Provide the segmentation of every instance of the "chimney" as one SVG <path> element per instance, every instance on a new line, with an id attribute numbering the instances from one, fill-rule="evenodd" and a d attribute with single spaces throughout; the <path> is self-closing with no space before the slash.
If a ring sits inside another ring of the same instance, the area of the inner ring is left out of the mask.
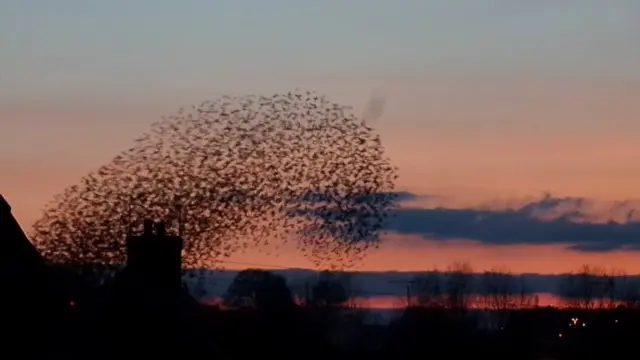
<path id="1" fill-rule="evenodd" d="M 183 243 L 183 239 L 178 236 L 168 235 L 166 232 L 166 226 L 164 222 L 155 223 L 151 220 L 144 220 L 144 233 L 140 236 L 131 236 L 127 238 L 127 262 L 126 267 L 128 272 L 134 274 L 136 278 L 144 279 L 145 284 L 141 284 L 141 286 L 149 286 L 163 290 L 180 289 L 181 285 L 181 260 Z"/>
<path id="2" fill-rule="evenodd" d="M 153 234 L 153 230 L 154 224 L 153 220 L 147 219 L 146 218 L 143 222 L 143 226 L 144 236 L 150 236 Z"/>
<path id="3" fill-rule="evenodd" d="M 156 234 L 156 236 L 161 237 L 165 236 L 166 234 L 166 226 L 164 222 L 159 222 L 155 224 Z"/>

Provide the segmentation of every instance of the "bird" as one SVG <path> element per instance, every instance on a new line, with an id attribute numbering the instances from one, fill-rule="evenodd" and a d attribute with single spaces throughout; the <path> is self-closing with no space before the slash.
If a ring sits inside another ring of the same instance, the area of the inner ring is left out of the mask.
<path id="1" fill-rule="evenodd" d="M 381 137 L 347 106 L 330 101 L 327 97 L 313 91 L 295 90 L 271 95 L 225 96 L 182 109 L 153 123 L 148 131 L 134 140 L 134 144 L 56 196 L 32 227 L 32 238 L 45 257 L 53 261 L 67 263 L 96 263 L 106 266 L 122 264 L 125 257 L 124 241 L 131 226 L 138 229 L 145 218 L 170 220 L 170 227 L 179 221 L 184 242 L 183 264 L 187 268 L 218 268 L 225 258 L 242 251 L 295 241 L 298 249 L 319 268 L 350 268 L 380 242 L 382 224 L 396 205 L 393 193 L 398 172 L 385 153 Z"/>

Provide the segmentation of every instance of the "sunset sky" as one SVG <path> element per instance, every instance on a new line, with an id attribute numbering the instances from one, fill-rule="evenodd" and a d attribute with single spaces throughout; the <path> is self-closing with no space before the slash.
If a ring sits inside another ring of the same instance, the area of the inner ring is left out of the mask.
<path id="1" fill-rule="evenodd" d="M 266 93 L 306 88 L 325 93 L 332 101 L 353 105 L 360 114 L 373 93 L 385 95 L 385 113 L 374 123 L 400 172 L 399 189 L 412 194 L 405 216 L 392 225 L 380 248 L 359 265 L 362 270 L 408 271 L 445 267 L 453 261 L 469 261 L 478 270 L 504 264 L 516 272 L 559 273 L 587 263 L 625 268 L 629 272 L 640 273 L 640 215 L 634 213 L 640 194 L 640 2 L 636 0 L 438 0 L 323 0 L 167 1 L 3 0 L 0 12 L 0 190 L 13 206 L 14 213 L 26 230 L 52 197 L 132 144 L 132 140 L 162 115 L 174 113 L 179 107 L 228 94 Z M 277 256 L 253 252 L 232 257 L 232 261 L 303 267 L 312 265 L 293 249 L 287 248 Z M 610 218 L 624 224 L 608 227 Z M 492 219 L 488 226 L 481 219 Z"/>

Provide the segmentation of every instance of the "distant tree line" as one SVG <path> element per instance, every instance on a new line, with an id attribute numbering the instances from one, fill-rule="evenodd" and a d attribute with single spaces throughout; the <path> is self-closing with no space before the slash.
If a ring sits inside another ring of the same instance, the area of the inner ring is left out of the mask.
<path id="1" fill-rule="evenodd" d="M 621 271 L 604 269 L 586 265 L 562 277 L 558 289 L 562 299 L 559 307 L 540 306 L 539 299 L 522 275 L 515 274 L 505 267 L 495 267 L 480 273 L 474 271 L 469 263 L 457 262 L 440 271 L 433 270 L 416 276 L 406 283 L 407 295 L 398 297 L 398 302 L 404 304 L 388 322 L 376 321 L 373 310 L 360 301 L 362 295 L 349 272 L 323 271 L 308 277 L 303 290 L 290 288 L 286 278 L 274 272 L 262 269 L 248 269 L 238 272 L 216 306 L 203 306 L 190 315 L 190 323 L 183 323 L 184 343 L 194 343 L 190 353 L 213 353 L 218 358 L 243 358 L 260 349 L 260 353 L 298 356 L 297 348 L 310 349 L 316 356 L 414 356 L 421 351 L 446 355 L 450 357 L 486 356 L 492 358 L 541 358 L 545 356 L 561 359 L 587 358 L 591 355 L 605 351 L 608 358 L 633 347 L 635 337 L 640 335 L 640 308 L 638 304 L 638 281 Z M 83 315 L 80 306 L 77 313 L 81 321 L 69 325 L 69 333 L 91 333 L 86 330 L 94 318 Z"/>
<path id="2" fill-rule="evenodd" d="M 540 298 L 528 284 L 524 276 L 515 274 L 508 268 L 501 265 L 477 274 L 468 262 L 455 262 L 443 271 L 433 270 L 419 275 L 407 282 L 406 296 L 397 300 L 408 308 L 442 309 L 463 314 L 472 309 L 492 312 L 494 327 L 505 327 L 513 311 L 540 307 Z M 320 309 L 355 308 L 365 308 L 357 299 L 358 291 L 352 287 L 352 278 L 349 273 L 323 271 L 309 280 L 302 296 L 291 291 L 284 277 L 264 269 L 249 269 L 239 272 L 223 296 L 222 306 L 229 309 L 281 310 L 298 305 Z M 640 308 L 640 279 L 630 277 L 624 271 L 587 265 L 583 265 L 577 270 L 562 276 L 557 293 L 559 301 L 557 306 L 570 309 L 591 309 Z"/>

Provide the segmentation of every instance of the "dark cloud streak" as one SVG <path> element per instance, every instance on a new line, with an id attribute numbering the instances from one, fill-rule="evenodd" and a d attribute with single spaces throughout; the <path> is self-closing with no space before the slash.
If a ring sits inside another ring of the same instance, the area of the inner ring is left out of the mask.
<path id="1" fill-rule="evenodd" d="M 547 194 L 538 201 L 533 201 L 511 209 L 493 210 L 474 208 L 455 209 L 446 207 L 430 208 L 399 208 L 395 210 L 384 228 L 390 232 L 408 235 L 418 235 L 430 240 L 445 241 L 453 239 L 464 239 L 480 241 L 485 244 L 500 245 L 527 244 L 543 245 L 548 244 L 565 244 L 572 250 L 587 252 L 601 252 L 617 250 L 640 250 L 640 222 L 630 220 L 634 210 L 627 210 L 626 221 L 593 222 L 588 220 L 586 208 L 590 203 L 589 199 L 568 197 L 562 198 Z M 405 192 L 396 194 L 398 202 L 414 200 L 423 197 Z M 613 211 L 628 202 L 620 202 L 611 207 Z M 544 215 L 554 215 L 547 219 L 543 219 Z M 330 214 L 322 213 L 317 216 L 326 216 Z"/>
<path id="2" fill-rule="evenodd" d="M 571 244 L 571 248 L 582 251 L 604 251 L 625 248 L 640 249 L 640 223 L 577 223 L 564 216 L 554 220 L 541 220 L 534 217 L 528 212 L 517 210 L 495 211 L 484 210 L 440 208 L 436 209 L 399 209 L 388 225 L 387 229 L 396 233 L 420 235 L 433 240 L 461 239 L 470 239 L 489 244 L 503 245 L 516 244 Z"/>

